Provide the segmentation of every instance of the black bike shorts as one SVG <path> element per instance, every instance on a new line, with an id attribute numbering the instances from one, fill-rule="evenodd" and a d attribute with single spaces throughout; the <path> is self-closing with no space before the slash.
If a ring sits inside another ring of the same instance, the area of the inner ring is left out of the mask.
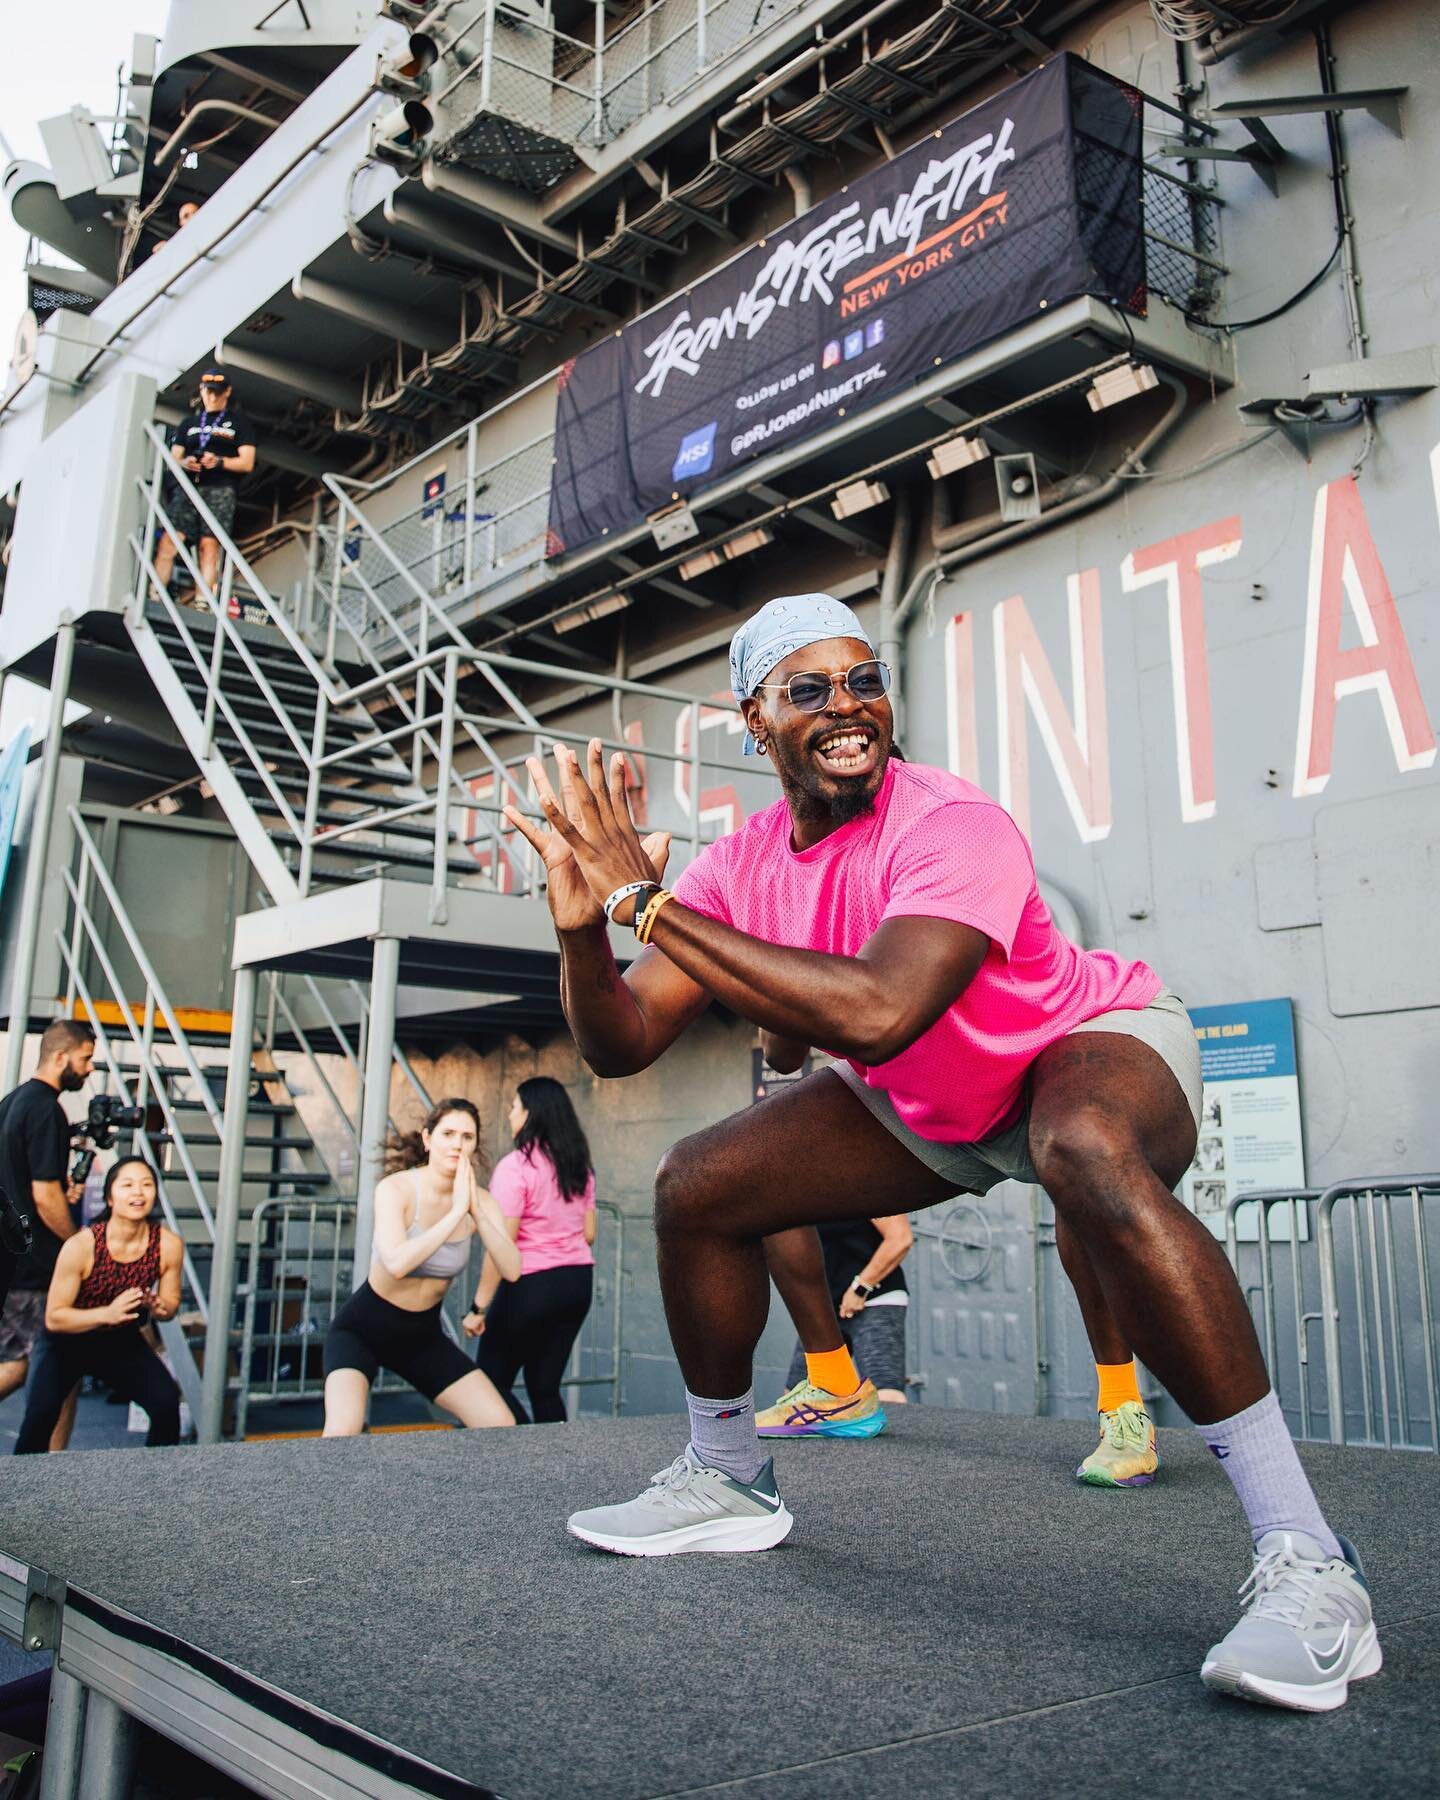
<path id="1" fill-rule="evenodd" d="M 325 1341 L 324 1372 L 326 1376 L 339 1369 L 356 1369 L 372 1384 L 382 1367 L 396 1374 L 430 1400 L 475 1370 L 471 1358 L 443 1332 L 440 1305 L 416 1312 L 403 1309 L 377 1295 L 367 1282 L 358 1288 L 333 1319 Z"/>

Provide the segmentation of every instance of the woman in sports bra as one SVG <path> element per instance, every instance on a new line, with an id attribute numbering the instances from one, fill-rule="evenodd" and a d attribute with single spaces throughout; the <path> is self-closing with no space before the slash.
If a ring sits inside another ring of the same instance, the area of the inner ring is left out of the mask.
<path id="1" fill-rule="evenodd" d="M 382 1367 L 396 1373 L 466 1427 L 513 1425 L 513 1417 L 490 1380 L 443 1330 L 440 1310 L 451 1280 L 464 1273 L 476 1234 L 506 1281 L 520 1275 L 520 1257 L 495 1200 L 475 1179 L 473 1161 L 479 1150 L 479 1114 L 468 1099 L 440 1100 L 417 1132 L 390 1137 L 385 1148 L 389 1172 L 376 1188 L 373 1253 L 369 1276 L 334 1317 L 325 1342 L 325 1436 L 358 1435 L 364 1428 L 371 1385 Z"/>
<path id="2" fill-rule="evenodd" d="M 146 1445 L 175 1445 L 180 1437 L 179 1391 L 176 1382 L 141 1332 L 147 1318 L 162 1321 L 175 1317 L 180 1305 L 183 1245 L 179 1236 L 151 1217 L 159 1194 L 154 1170 L 144 1158 L 126 1155 L 108 1170 L 103 1187 L 106 1213 L 63 1243 L 47 1295 L 44 1338 L 29 1380 L 26 1409 L 15 1454 L 44 1453 L 66 1399 L 84 1374 L 95 1375 L 122 1398 L 138 1404 L 150 1419 Z"/>

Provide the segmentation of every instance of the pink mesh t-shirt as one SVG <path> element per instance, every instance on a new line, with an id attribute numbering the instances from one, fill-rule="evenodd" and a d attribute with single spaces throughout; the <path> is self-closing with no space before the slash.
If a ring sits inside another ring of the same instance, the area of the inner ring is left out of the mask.
<path id="1" fill-rule="evenodd" d="M 594 1256 L 584 1237 L 585 1218 L 595 1207 L 595 1187 L 593 1170 L 581 1195 L 569 1200 L 561 1191 L 553 1163 L 541 1149 L 511 1151 L 496 1164 L 488 1185 L 504 1216 L 520 1221 L 516 1242 L 520 1252 L 522 1277 L 565 1266 L 594 1264 Z"/>
<path id="2" fill-rule="evenodd" d="M 1151 968 L 1102 950 L 1080 951 L 1058 932 L 1038 891 L 1029 845 L 1006 811 L 974 785 L 939 769 L 891 759 L 872 813 L 846 824 L 808 850 L 792 849 L 790 814 L 783 799 L 753 817 L 737 832 L 707 847 L 674 884 L 678 901 L 770 944 L 854 956 L 885 920 L 905 915 L 950 919 L 983 931 L 992 942 L 978 973 L 959 999 L 909 1048 L 883 1065 L 850 1064 L 868 1085 L 887 1091 L 901 1119 L 920 1135 L 934 1142 L 978 1142 L 1009 1123 L 1018 1109 L 1025 1073 L 1039 1053 L 1075 1027 L 1110 1010 L 1144 1009 L 1163 987 Z"/>

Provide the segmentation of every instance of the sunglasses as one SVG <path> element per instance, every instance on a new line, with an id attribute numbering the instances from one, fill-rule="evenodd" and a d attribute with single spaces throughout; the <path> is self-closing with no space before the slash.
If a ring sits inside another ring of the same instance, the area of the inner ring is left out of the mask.
<path id="1" fill-rule="evenodd" d="M 801 673 L 782 684 L 759 683 L 755 691 L 781 691 L 798 711 L 810 713 L 822 712 L 830 703 L 835 691 L 835 678 L 821 673 Z M 839 678 L 850 694 L 863 703 L 872 703 L 886 696 L 891 687 L 891 671 L 887 664 L 877 659 L 870 659 L 854 665 Z"/>

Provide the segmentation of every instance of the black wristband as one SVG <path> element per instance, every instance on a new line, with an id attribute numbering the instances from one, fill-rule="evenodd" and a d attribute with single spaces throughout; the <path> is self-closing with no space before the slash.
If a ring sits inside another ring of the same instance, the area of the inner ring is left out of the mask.
<path id="1" fill-rule="evenodd" d="M 642 918 L 647 907 L 656 895 L 662 891 L 660 884 L 652 883 L 641 888 L 635 895 L 635 911 L 631 928 L 638 934 Z"/>

